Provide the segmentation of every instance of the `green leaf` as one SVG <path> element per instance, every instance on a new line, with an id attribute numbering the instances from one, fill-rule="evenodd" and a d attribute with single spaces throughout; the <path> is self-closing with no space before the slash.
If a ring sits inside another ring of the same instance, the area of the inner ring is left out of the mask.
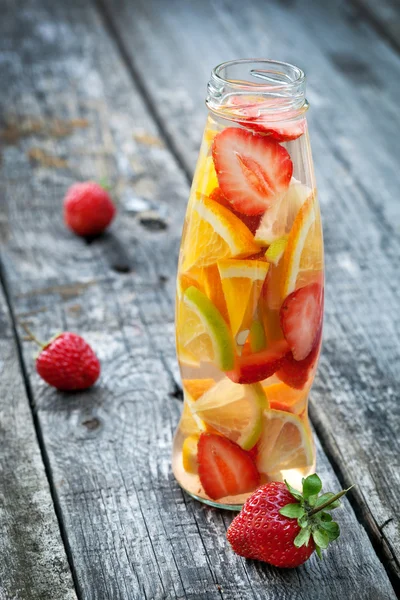
<path id="1" fill-rule="evenodd" d="M 306 513 L 305 512 L 304 508 L 298 503 L 292 503 L 286 505 L 279 510 L 279 513 L 284 516 L 291 518 L 297 518 L 302 516 Z"/>
<path id="2" fill-rule="evenodd" d="M 312 534 L 315 544 L 316 544 L 322 549 L 326 549 L 329 543 L 329 536 L 327 532 L 321 529 L 316 529 Z"/>
<path id="3" fill-rule="evenodd" d="M 301 493 L 290 485 L 287 481 L 286 479 L 285 482 L 285 483 L 290 493 L 298 500 L 303 500 L 303 497 Z"/>
<path id="4" fill-rule="evenodd" d="M 308 515 L 306 512 L 304 515 L 299 517 L 298 520 L 298 525 L 302 528 L 307 527 L 309 523 Z"/>
<path id="5" fill-rule="evenodd" d="M 304 545 L 308 545 L 309 540 L 310 538 L 311 532 L 309 527 L 302 529 L 301 530 L 298 534 L 294 540 L 294 545 L 299 548 L 300 547 Z"/>
<path id="6" fill-rule="evenodd" d="M 329 541 L 332 541 L 338 538 L 340 534 L 340 530 L 339 525 L 335 522 L 328 522 L 324 523 L 320 523 L 320 528 L 327 532 L 329 537 Z"/>
<path id="7" fill-rule="evenodd" d="M 323 512 L 319 513 L 317 513 L 317 515 L 320 521 L 324 522 L 328 522 L 332 521 L 332 517 L 329 513 Z"/>
<path id="8" fill-rule="evenodd" d="M 317 474 L 312 474 L 305 479 L 303 485 L 303 494 L 304 498 L 309 499 L 310 496 L 318 495 L 322 488 L 322 483 L 320 479 Z"/>
<path id="9" fill-rule="evenodd" d="M 315 508 L 317 508 L 326 502 L 330 499 L 335 495 L 331 492 L 327 492 L 327 493 L 321 495 L 317 500 L 315 504 Z M 326 510 L 332 510 L 340 506 L 340 500 L 336 500 L 331 504 L 323 509 Z"/>
<path id="10" fill-rule="evenodd" d="M 315 547 L 315 550 L 319 559 L 322 560 L 322 554 L 321 549 L 317 544 Z"/>
<path id="11" fill-rule="evenodd" d="M 312 508 L 314 507 L 316 502 L 318 498 L 318 496 L 319 495 L 315 494 L 310 496 L 309 497 L 307 501 L 310 507 Z"/>

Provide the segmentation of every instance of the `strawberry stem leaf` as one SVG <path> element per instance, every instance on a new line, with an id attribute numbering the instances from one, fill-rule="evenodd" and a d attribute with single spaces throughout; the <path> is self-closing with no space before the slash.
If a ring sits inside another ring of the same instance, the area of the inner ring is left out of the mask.
<path id="1" fill-rule="evenodd" d="M 322 484 L 321 480 L 318 475 L 315 473 L 303 480 L 303 497 L 308 500 L 312 496 L 317 496 L 322 488 Z"/>
<path id="2" fill-rule="evenodd" d="M 315 548 L 315 550 L 317 555 L 320 560 L 322 560 L 322 554 L 321 549 L 316 543 Z"/>
<path id="3" fill-rule="evenodd" d="M 288 480 L 284 480 L 285 484 L 292 495 L 295 498 L 300 501 L 303 500 L 303 497 L 301 493 L 290 485 L 287 481 Z"/>
<path id="4" fill-rule="evenodd" d="M 304 545 L 308 545 L 311 533 L 310 527 L 306 527 L 308 528 L 301 529 L 301 530 L 298 534 L 294 540 L 294 545 L 298 548 L 302 547 Z"/>
<path id="5" fill-rule="evenodd" d="M 279 510 L 279 513 L 284 516 L 291 518 L 298 518 L 303 517 L 306 513 L 305 509 L 298 503 L 292 503 L 286 505 Z"/>
<path id="6" fill-rule="evenodd" d="M 313 538 L 316 545 L 320 547 L 322 549 L 326 549 L 328 546 L 330 539 L 329 541 L 329 536 L 327 532 L 321 529 L 317 529 L 312 532 L 312 534 Z"/>

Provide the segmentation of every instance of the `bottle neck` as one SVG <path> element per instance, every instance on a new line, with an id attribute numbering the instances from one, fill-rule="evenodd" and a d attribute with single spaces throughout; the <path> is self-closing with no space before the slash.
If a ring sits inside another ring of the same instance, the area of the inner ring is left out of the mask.
<path id="1" fill-rule="evenodd" d="M 206 102 L 207 107 L 214 113 L 226 119 L 243 122 L 257 119 L 269 121 L 280 121 L 297 119 L 302 117 L 309 106 L 305 97 L 305 74 L 299 68 L 289 64 L 276 61 L 257 59 L 245 59 L 221 64 L 213 70 L 208 85 L 208 92 Z"/>

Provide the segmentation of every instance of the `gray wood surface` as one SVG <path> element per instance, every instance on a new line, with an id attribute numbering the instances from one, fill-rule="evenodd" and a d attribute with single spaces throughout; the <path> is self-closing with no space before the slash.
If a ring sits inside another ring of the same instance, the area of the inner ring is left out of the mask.
<path id="1" fill-rule="evenodd" d="M 104 28 L 104 21 L 93 5 L 73 0 L 64 5 L 47 0 L 24 0 L 15 15 L 6 12 L 0 23 L 0 81 L 8 81 L 2 93 L 2 149 L 1 176 L 6 206 L 1 221 L 3 236 L 2 259 L 16 316 L 28 321 L 39 337 L 47 338 L 61 328 L 79 332 L 94 346 L 103 364 L 100 382 L 86 393 L 61 394 L 46 386 L 35 373 L 31 342 L 23 342 L 24 359 L 54 483 L 54 490 L 68 541 L 80 599 L 105 599 L 280 599 L 395 598 L 394 591 L 364 529 L 347 500 L 338 516 L 344 535 L 321 563 L 314 557 L 300 570 L 285 572 L 239 558 L 230 551 L 224 537 L 232 515 L 206 507 L 188 498 L 175 483 L 170 468 L 170 448 L 181 405 L 173 338 L 173 305 L 174 273 L 182 221 L 188 192 L 187 178 L 167 146 L 168 140 L 158 128 L 130 68 L 123 66 L 116 42 Z M 61 201 L 67 186 L 77 179 L 106 177 L 112 185 L 120 213 L 109 234 L 89 244 L 69 233 L 62 224 Z M 332 468 L 318 444 L 319 470 L 328 490 L 340 488 Z M 54 587 L 53 599 L 63 598 Z M 14 3 L 1 2 L 10 9 Z"/>
<path id="2" fill-rule="evenodd" d="M 400 63 L 398 55 L 358 13 L 350 3 L 334 2 L 248 2 L 243 12 L 240 2 L 224 1 L 189 3 L 153 1 L 100 0 L 124 49 L 185 169 L 192 173 L 205 116 L 204 101 L 206 83 L 212 66 L 233 57 L 252 56 L 269 56 L 298 63 L 309 75 L 310 128 L 323 214 L 326 250 L 327 294 L 324 345 L 318 379 L 312 395 L 311 415 L 328 453 L 343 482 L 357 484 L 355 497 L 368 530 L 395 574 L 399 577 L 400 529 L 397 495 L 400 485 L 400 402 L 400 314 L 399 310 L 400 206 L 398 199 L 398 158 L 400 151 L 399 127 Z M 160 56 L 175 56 L 174 60 L 160 61 Z"/>
<path id="3" fill-rule="evenodd" d="M 54 589 L 62 600 L 76 600 L 73 582 L 63 544 L 37 439 L 27 396 L 21 373 L 11 321 L 3 294 L 0 288 L 0 481 L 0 600 L 54 600 Z"/>
<path id="4" fill-rule="evenodd" d="M 373 25 L 382 36 L 387 38 L 394 47 L 398 50 L 400 50 L 400 4 L 399 0 L 380 0 L 378 3 L 373 0 L 355 0 L 356 4 L 360 10 L 360 14 L 366 15 L 370 20 Z"/>

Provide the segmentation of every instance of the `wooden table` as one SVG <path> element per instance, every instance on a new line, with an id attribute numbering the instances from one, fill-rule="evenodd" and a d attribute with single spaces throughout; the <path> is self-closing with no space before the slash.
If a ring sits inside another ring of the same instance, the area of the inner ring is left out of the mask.
<path id="1" fill-rule="evenodd" d="M 399 591 L 400 555 L 399 518 L 400 246 L 399 158 L 400 152 L 400 3 L 396 0 L 342 2 L 190 0 L 67 0 L 0 0 L 0 220 L 1 254 L 0 332 L 0 600 L 303 599 L 393 599 Z M 244 56 L 266 56 L 297 63 L 306 70 L 309 80 L 310 126 L 324 221 L 327 273 L 327 300 L 323 356 L 311 398 L 311 417 L 317 436 L 318 470 L 328 490 L 356 484 L 338 517 L 343 533 L 320 563 L 315 556 L 298 570 L 282 571 L 236 557 L 228 547 L 224 534 L 233 514 L 204 507 L 183 493 L 173 479 L 170 466 L 171 439 L 180 414 L 182 393 L 174 351 L 174 278 L 182 221 L 205 116 L 204 97 L 210 69 L 221 61 Z M 102 362 L 102 380 L 88 392 L 67 395 L 48 387 L 34 372 L 34 345 L 26 340 L 18 321 L 25 321 L 44 340 L 60 330 L 78 331 L 94 346 Z M 109 233 L 90 244 L 68 232 L 62 222 L 62 198 L 69 185 L 76 180 L 107 178 L 118 206 L 118 216 Z"/>

